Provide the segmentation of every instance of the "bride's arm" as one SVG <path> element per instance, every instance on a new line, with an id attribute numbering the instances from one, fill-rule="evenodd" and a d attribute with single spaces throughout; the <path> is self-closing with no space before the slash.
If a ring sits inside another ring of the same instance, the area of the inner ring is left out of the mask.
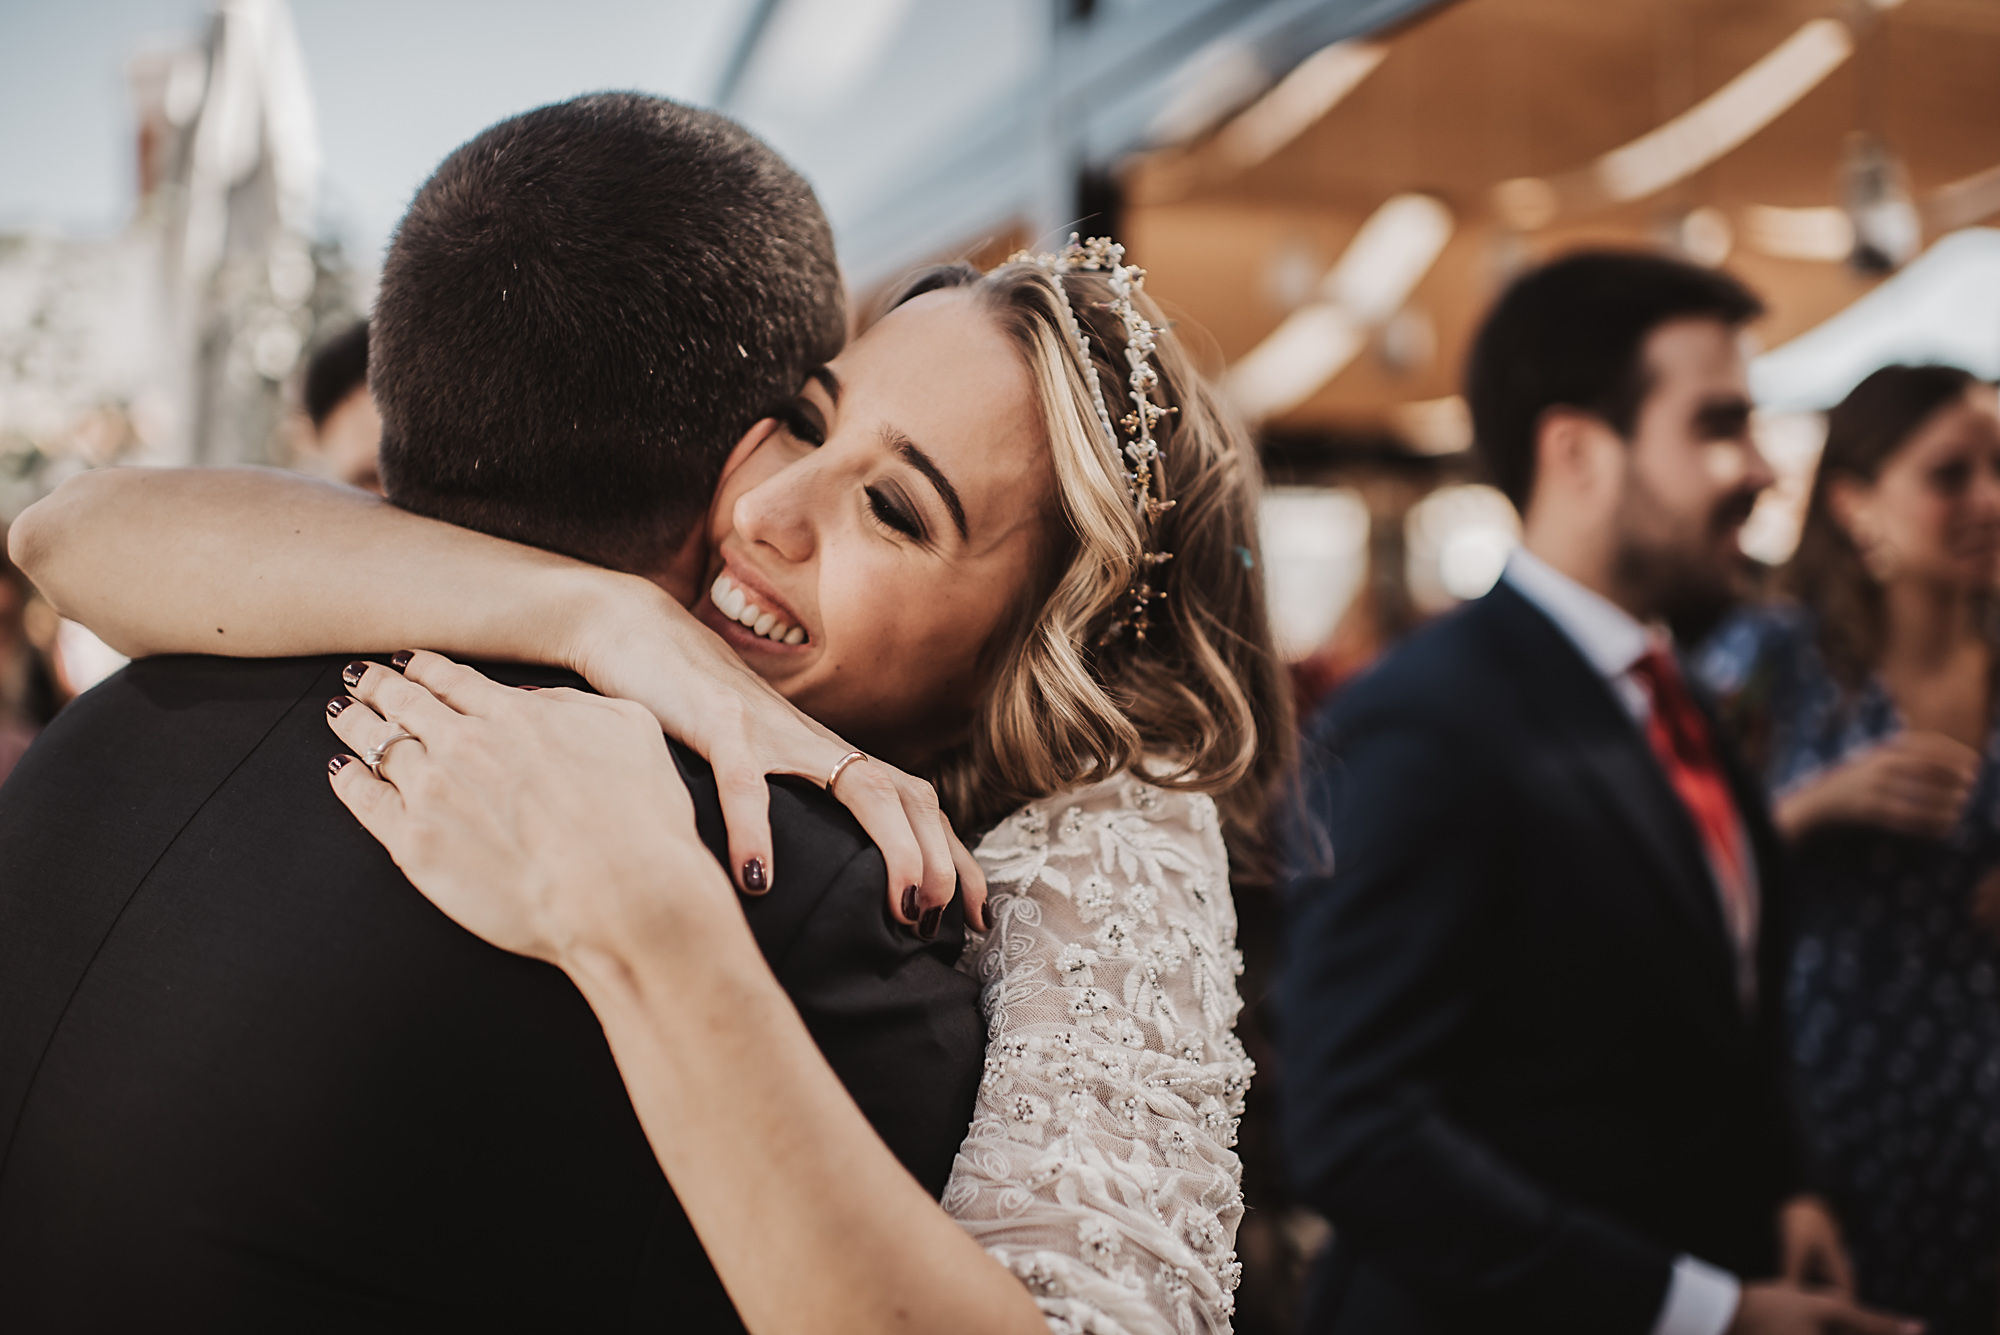
<path id="1" fill-rule="evenodd" d="M 576 670 L 599 690 L 646 705 L 664 728 L 715 765 L 738 881 L 755 892 L 748 865 L 758 862 L 766 889 L 774 882 L 765 775 L 788 774 L 823 781 L 849 745 L 780 698 L 719 639 L 652 582 L 412 514 L 358 490 L 274 470 L 114 468 L 80 473 L 22 514 L 9 532 L 9 553 L 60 611 L 126 654 L 194 653 L 266 657 L 433 647 L 462 657 L 549 663 Z M 918 911 L 948 902 L 962 871 L 970 913 L 983 901 L 983 882 L 922 782 L 880 763 L 850 768 L 837 790 L 889 862 L 891 910 L 906 922 L 901 887 L 919 885 Z"/>
<path id="2" fill-rule="evenodd" d="M 1243 1206 L 1235 1138 L 1253 1066 L 1233 1031 L 1240 1004 L 1234 908 L 1216 807 L 1206 796 L 1160 790 L 1128 775 L 1030 805 L 993 829 L 977 850 L 993 884 L 992 931 L 973 948 L 989 1022 L 985 1068 L 971 1129 L 942 1200 L 948 1212 L 997 1259 L 1027 1283 L 1055 1329 L 1116 1331 L 1123 1335 L 1228 1335 L 1239 1268 L 1233 1248 Z"/>
<path id="3" fill-rule="evenodd" d="M 172 469 L 114 468 L 79 473 L 22 514 L 10 532 L 10 553 L 57 609 L 127 655 L 206 653 L 250 657 L 391 651 L 431 643 L 465 656 L 552 663 L 580 670 L 591 627 L 625 618 L 674 626 L 665 593 L 650 582 L 411 514 L 363 491 L 294 474 L 259 468 Z"/>
<path id="4" fill-rule="evenodd" d="M 375 667 L 354 688 L 364 705 L 345 708 L 331 722 L 349 751 L 361 751 L 389 729 L 375 708 L 424 742 L 397 750 L 379 779 L 351 759 L 334 771 L 333 788 L 429 899 L 464 926 L 496 945 L 549 960 L 565 970 L 595 1011 L 658 1160 L 748 1328 L 759 1335 L 932 1332 L 972 1335 L 1048 1335 L 1030 1293 L 942 1211 L 881 1141 L 820 1053 L 764 959 L 722 876 L 694 833 L 691 804 L 656 729 L 628 704 L 561 691 L 524 696 L 430 655 L 417 655 L 406 681 Z"/>

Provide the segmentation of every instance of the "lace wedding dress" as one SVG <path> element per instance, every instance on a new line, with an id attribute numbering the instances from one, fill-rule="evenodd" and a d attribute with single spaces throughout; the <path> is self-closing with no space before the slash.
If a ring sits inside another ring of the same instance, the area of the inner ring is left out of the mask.
<path id="1" fill-rule="evenodd" d="M 1217 811 L 1208 797 L 1164 790 L 1128 775 L 1026 807 L 994 830 L 975 851 L 989 878 L 991 930 L 971 944 L 961 965 L 980 979 L 989 1040 L 975 1116 L 942 1201 L 949 1213 L 1030 1288 L 1056 1335 L 1197 1335 L 1228 1331 L 1239 1269 L 1232 1247 L 1242 1208 L 1235 1130 L 1253 1068 L 1232 1030 L 1238 1012 L 1236 926 Z"/>

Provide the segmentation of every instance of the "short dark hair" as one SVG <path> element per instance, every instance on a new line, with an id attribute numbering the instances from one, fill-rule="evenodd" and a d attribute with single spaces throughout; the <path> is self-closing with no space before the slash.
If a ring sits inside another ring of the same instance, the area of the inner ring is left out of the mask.
<path id="1" fill-rule="evenodd" d="M 680 544 L 706 509 L 731 445 L 756 420 L 780 407 L 845 340 L 844 299 L 827 223 L 809 186 L 769 147 L 727 118 L 646 94 L 606 92 L 543 107 L 496 124 L 451 154 L 419 191 L 396 233 L 384 267 L 372 328 L 371 387 L 383 420 L 380 466 L 389 498 L 418 513 L 624 570 L 651 570 Z"/>
<path id="2" fill-rule="evenodd" d="M 1544 413 L 1552 407 L 1570 407 L 1600 416 L 1620 435 L 1629 438 L 1651 386 L 1643 345 L 1659 325 L 1684 318 L 1712 318 L 1734 328 L 1762 314 L 1762 302 L 1730 275 L 1657 254 L 1625 251 L 1584 251 L 1567 255 L 1524 274 L 1510 285 L 1487 316 L 1475 338 L 1466 372 L 1466 391 L 1476 446 L 1495 484 L 1524 514 L 1533 488 L 1537 437 Z"/>
<path id="3" fill-rule="evenodd" d="M 368 322 L 362 319 L 327 339 L 311 356 L 305 370 L 302 392 L 302 405 L 315 430 L 322 428 L 335 409 L 355 391 L 367 384 Z"/>

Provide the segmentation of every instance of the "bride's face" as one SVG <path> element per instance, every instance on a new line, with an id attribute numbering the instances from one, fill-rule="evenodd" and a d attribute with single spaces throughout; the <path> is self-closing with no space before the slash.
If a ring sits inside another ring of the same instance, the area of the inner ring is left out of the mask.
<path id="1" fill-rule="evenodd" d="M 1029 371 L 1008 337 L 967 293 L 941 290 L 916 298 L 886 316 L 809 383 L 784 421 L 740 443 L 720 484 L 711 516 L 712 557 L 696 614 L 787 698 L 855 744 L 895 762 L 914 763 L 954 739 L 981 691 L 981 653 L 1025 591 L 1051 511 L 1051 466 Z"/>

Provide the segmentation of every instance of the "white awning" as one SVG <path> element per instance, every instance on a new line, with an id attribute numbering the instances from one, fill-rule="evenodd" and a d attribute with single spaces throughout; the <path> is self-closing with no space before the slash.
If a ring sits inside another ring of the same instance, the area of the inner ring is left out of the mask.
<path id="1" fill-rule="evenodd" d="M 1751 369 L 1752 391 L 1761 408 L 1779 411 L 1824 410 L 1838 402 L 1866 375 L 1887 363 L 1943 363 L 1958 366 L 1988 380 L 2000 379 L 2000 229 L 1970 228 L 1943 237 L 1896 275 L 1825 322 L 1755 360 Z"/>

